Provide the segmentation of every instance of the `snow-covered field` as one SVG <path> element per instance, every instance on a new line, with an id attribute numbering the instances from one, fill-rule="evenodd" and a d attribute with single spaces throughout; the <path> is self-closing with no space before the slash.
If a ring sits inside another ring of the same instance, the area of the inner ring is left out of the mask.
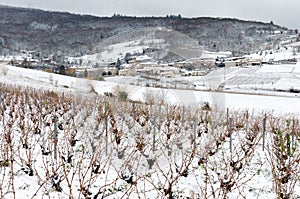
<path id="1" fill-rule="evenodd" d="M 200 104 L 207 102 L 212 106 L 218 107 L 218 109 L 224 110 L 228 108 L 235 110 L 241 110 L 246 109 L 250 111 L 254 110 L 257 112 L 267 111 L 272 111 L 279 114 L 286 114 L 291 113 L 300 114 L 300 97 L 298 93 L 275 92 L 273 90 L 249 91 L 245 88 L 244 91 L 242 85 L 246 85 L 244 80 L 238 91 L 242 93 L 217 92 L 190 90 L 153 88 L 149 87 L 136 86 L 129 84 L 123 84 L 128 80 L 120 80 L 118 83 L 117 79 L 122 79 L 123 77 L 106 81 L 96 81 L 52 74 L 34 70 L 8 66 L 0 65 L 0 71 L 1 77 L 0 82 L 12 84 L 18 86 L 26 86 L 41 89 L 50 89 L 56 91 L 64 91 L 77 93 L 86 92 L 90 92 L 92 89 L 99 94 L 103 94 L 106 92 L 112 92 L 116 87 L 127 92 L 130 99 L 138 101 L 145 101 L 148 93 L 159 98 L 163 98 L 165 102 L 173 104 L 191 105 Z M 271 73 L 278 76 L 282 76 L 289 74 L 287 71 L 294 70 L 294 75 L 298 75 L 295 71 L 299 70 L 300 64 L 288 66 L 272 66 L 275 71 Z M 247 74 L 257 76 L 252 72 L 264 73 L 263 70 L 268 72 L 272 69 L 267 65 L 262 67 L 256 68 L 241 69 L 236 68 L 228 69 L 233 71 L 232 74 L 244 74 L 240 71 L 246 70 L 247 71 L 252 70 Z M 290 83 L 295 89 L 300 81 L 290 78 L 285 81 L 282 78 L 278 77 L 279 80 L 275 83 L 278 89 L 289 88 Z M 217 72 L 213 72 L 207 76 L 215 76 L 215 79 L 220 79 Z M 259 78 L 263 81 L 271 81 L 273 77 L 271 78 Z M 274 85 L 263 83 L 267 85 L 274 87 Z M 280 74 L 280 70 L 285 72 Z M 258 84 L 249 84 L 253 86 Z M 5 71 L 5 75 L 1 71 Z M 190 81 L 198 81 L 193 79 Z M 243 94 L 249 92 L 250 94 Z"/>
<path id="2" fill-rule="evenodd" d="M 4 82 L 19 86 L 27 86 L 39 89 L 52 89 L 58 91 L 62 90 L 76 93 L 85 92 L 89 92 L 92 88 L 99 94 L 103 94 L 106 92 L 111 92 L 115 87 L 119 86 L 121 90 L 128 92 L 129 96 L 132 100 L 145 101 L 146 93 L 153 93 L 151 94 L 163 98 L 167 102 L 174 104 L 180 104 L 191 105 L 200 104 L 206 102 L 221 109 L 225 109 L 228 108 L 236 110 L 246 109 L 260 111 L 266 110 L 267 111 L 273 111 L 277 113 L 299 113 L 300 107 L 300 99 L 297 94 L 279 93 L 283 96 L 270 96 L 251 94 L 246 95 L 242 94 L 217 92 L 170 89 L 165 89 L 145 87 L 124 84 L 122 80 L 118 83 L 110 81 L 96 81 L 64 76 L 33 70 L 1 65 L 1 69 L 0 72 L 5 70 L 6 75 L 1 76 L 0 82 Z M 282 85 L 286 85 L 287 83 L 283 81 Z"/>
<path id="3" fill-rule="evenodd" d="M 257 95 L 171 89 L 163 89 L 94 81 L 46 73 L 38 71 L 1 65 L 0 72 L 2 114 L 0 124 L 1 139 L 0 170 L 1 175 L 0 198 L 277 198 L 300 198 L 299 169 L 299 97 Z M 136 103 L 95 95 L 117 90 L 127 91 L 131 99 L 145 101 L 149 103 Z M 270 72 L 268 67 L 263 67 L 255 71 Z M 209 102 L 212 111 L 206 109 L 203 102 Z M 282 65 L 283 71 L 291 70 Z M 228 117 L 225 108 L 229 108 Z"/>

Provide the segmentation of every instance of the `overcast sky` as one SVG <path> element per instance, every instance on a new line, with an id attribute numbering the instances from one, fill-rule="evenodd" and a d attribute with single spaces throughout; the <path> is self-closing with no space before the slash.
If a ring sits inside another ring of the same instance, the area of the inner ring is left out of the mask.
<path id="1" fill-rule="evenodd" d="M 81 14 L 88 14 L 100 16 L 111 16 L 115 13 L 124 15 L 139 16 L 164 16 L 172 14 L 176 15 L 180 14 L 184 17 L 198 17 L 202 16 L 225 17 L 235 18 L 268 22 L 272 21 L 276 24 L 284 26 L 293 29 L 300 29 L 300 0 L 0 0 L 0 4 L 24 7 L 38 8 L 47 10 L 64 11 Z"/>

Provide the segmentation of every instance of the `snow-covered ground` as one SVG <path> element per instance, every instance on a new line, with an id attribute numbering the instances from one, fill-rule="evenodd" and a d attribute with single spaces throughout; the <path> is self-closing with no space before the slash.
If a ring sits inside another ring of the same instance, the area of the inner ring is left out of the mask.
<path id="1" fill-rule="evenodd" d="M 277 113 L 300 113 L 300 98 L 297 94 L 279 93 L 280 96 L 272 96 L 253 94 L 239 94 L 235 93 L 219 92 L 173 89 L 167 89 L 144 87 L 124 84 L 124 80 L 122 80 L 118 83 L 117 81 L 97 81 L 82 79 L 27 69 L 10 66 L 0 65 L 0 72 L 5 70 L 6 75 L 2 73 L 0 82 L 16 85 L 33 87 L 39 89 L 48 89 L 69 91 L 77 93 L 84 92 L 88 92 L 93 89 L 99 94 L 103 94 L 106 92 L 112 92 L 115 87 L 118 86 L 123 90 L 127 92 L 130 99 L 140 101 L 145 101 L 145 95 L 151 93 L 156 96 L 163 97 L 165 101 L 174 104 L 181 104 L 190 105 L 201 104 L 205 102 L 224 110 L 228 108 L 236 110 L 240 110 L 244 109 L 260 111 L 273 111 Z M 286 66 L 278 66 L 274 65 L 274 74 L 280 75 L 279 71 L 297 71 L 300 66 L 296 65 Z M 294 84 L 293 81 L 297 82 L 299 85 L 299 81 L 290 78 L 286 81 L 280 81 L 280 79 L 274 83 L 278 88 L 289 88 L 288 84 L 292 84 L 296 89 L 298 84 Z M 241 74 L 241 70 L 256 70 L 257 72 L 262 71 L 270 72 L 272 66 L 263 66 L 262 68 L 236 69 L 232 69 L 234 74 Z M 259 84 L 252 82 L 251 86 L 257 85 L 257 88 Z M 261 79 L 264 81 L 270 81 L 268 78 Z M 274 94 L 274 92 L 267 92 L 264 94 Z M 221 76 L 216 76 L 215 79 L 219 80 Z M 270 83 L 269 86 L 273 88 L 275 86 Z M 255 73 L 249 72 L 250 75 Z M 242 85 L 239 86 L 243 89 Z"/>
<path id="2" fill-rule="evenodd" d="M 209 85 L 212 81 L 217 86 L 223 85 L 224 89 L 229 92 L 255 93 L 260 94 L 270 94 L 286 96 L 298 96 L 297 93 L 290 94 L 289 92 L 291 89 L 298 90 L 300 89 L 300 72 L 299 74 L 300 63 L 296 63 L 298 64 L 274 65 L 252 66 L 240 68 L 241 67 L 228 68 L 220 69 L 209 74 L 196 81 L 201 81 Z"/>
<path id="3" fill-rule="evenodd" d="M 122 43 L 112 44 L 108 46 L 103 49 L 103 52 L 90 55 L 86 55 L 79 58 L 83 60 L 83 64 L 89 66 L 90 64 L 88 63 L 104 62 L 102 63 L 116 62 L 119 57 L 121 59 L 125 57 L 126 53 L 134 54 L 143 52 L 143 49 L 149 48 L 149 43 L 153 42 L 153 43 L 157 42 L 161 42 L 162 41 L 152 40 L 142 40 L 136 40 L 134 41 L 124 42 Z"/>
<path id="4" fill-rule="evenodd" d="M 300 98 L 295 96 L 274 96 L 186 90 L 143 87 L 105 81 L 101 82 L 64 76 L 0 64 L 1 102 L 6 108 L 0 122 L 1 142 L 0 170 L 2 183 L 0 193 L 3 198 L 21 198 L 168 198 L 172 192 L 172 198 L 275 198 L 281 194 L 293 193 L 289 197 L 296 198 L 300 197 L 299 172 L 299 135 L 287 138 L 290 132 L 299 132 Z M 154 105 L 118 101 L 98 96 L 93 93 L 103 94 L 116 90 L 128 92 L 130 99 L 144 101 L 153 100 Z M 58 117 L 57 123 L 58 129 L 57 158 L 54 158 L 54 149 L 53 134 L 55 126 L 54 114 Z M 291 66 L 279 66 L 278 71 L 284 72 L 298 71 Z M 254 71 L 261 73 L 271 73 L 273 68 L 263 66 Z M 200 109 L 204 102 L 209 102 L 213 112 Z M 274 153 L 279 150 L 284 159 Z M 289 170 L 282 170 L 282 165 L 288 166 Z M 229 118 L 226 117 L 226 108 L 229 108 Z M 162 101 L 172 103 L 166 104 L 157 105 Z M 276 145 L 276 138 L 282 145 Z M 232 135 L 228 134 L 231 125 Z M 264 125 L 266 134 L 263 139 Z M 276 84 L 281 86 L 279 79 Z"/>

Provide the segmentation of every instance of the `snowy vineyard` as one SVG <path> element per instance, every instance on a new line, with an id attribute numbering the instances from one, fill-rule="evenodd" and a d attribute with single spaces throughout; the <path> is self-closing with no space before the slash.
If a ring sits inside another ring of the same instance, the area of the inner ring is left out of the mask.
<path id="1" fill-rule="evenodd" d="M 300 198 L 300 179 L 299 122 L 297 116 L 291 115 L 276 117 L 269 113 L 263 113 L 259 116 L 245 111 L 233 112 L 226 110 L 211 110 L 207 104 L 196 107 L 180 106 L 161 103 L 143 103 L 126 101 L 111 97 L 103 97 L 92 94 L 76 95 L 69 93 L 36 90 L 28 88 L 16 87 L 1 84 L 0 89 L 1 94 L 0 141 L 0 198 L 168 198 Z"/>

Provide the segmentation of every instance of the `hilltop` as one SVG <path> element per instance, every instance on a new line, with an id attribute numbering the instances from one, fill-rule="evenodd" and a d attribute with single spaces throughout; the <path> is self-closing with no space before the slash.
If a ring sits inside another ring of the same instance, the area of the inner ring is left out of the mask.
<path id="1" fill-rule="evenodd" d="M 62 53 L 71 56 L 78 56 L 100 52 L 109 39 L 114 38 L 110 43 L 117 43 L 119 37 L 127 36 L 125 41 L 136 40 L 137 38 L 136 34 L 131 38 L 127 37 L 133 33 L 160 27 L 176 32 L 194 42 L 194 47 L 200 47 L 206 50 L 215 51 L 231 51 L 234 55 L 247 53 L 274 47 L 280 42 L 296 32 L 287 28 L 273 24 L 273 22 L 267 23 L 252 21 L 246 21 L 237 19 L 204 17 L 194 18 L 182 18 L 179 14 L 178 16 L 154 17 L 140 17 L 115 15 L 111 17 L 98 17 L 94 16 L 73 14 L 64 12 L 52 12 L 35 9 L 0 6 L 0 53 L 7 54 L 24 50 L 32 50 L 46 54 Z M 160 39 L 161 35 L 156 35 L 154 39 Z M 184 46 L 186 42 L 183 41 L 179 44 Z"/>

